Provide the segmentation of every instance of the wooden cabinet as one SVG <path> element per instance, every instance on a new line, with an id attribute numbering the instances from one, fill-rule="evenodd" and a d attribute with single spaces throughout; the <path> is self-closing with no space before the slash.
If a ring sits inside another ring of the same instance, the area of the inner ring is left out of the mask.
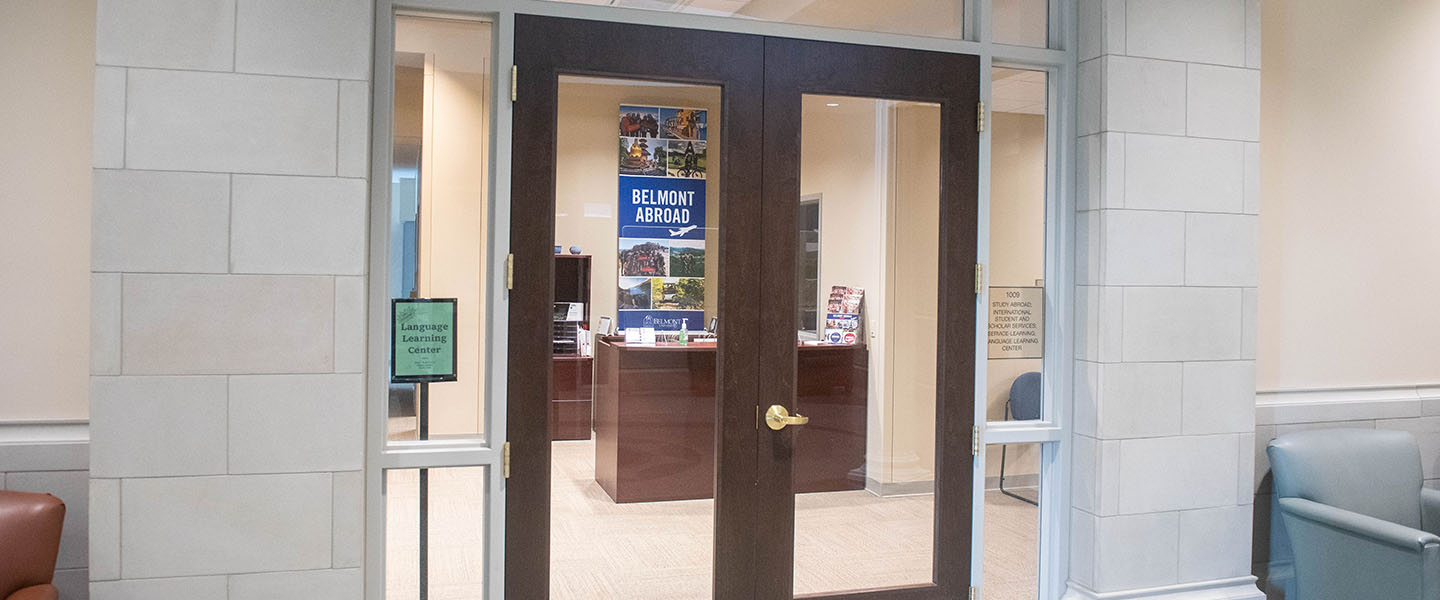
<path id="1" fill-rule="evenodd" d="M 591 257 L 587 255 L 555 255 L 554 301 L 557 305 L 554 318 L 550 420 L 551 440 L 590 440 L 592 427 L 592 387 L 593 361 L 591 357 L 581 356 L 577 338 L 588 324 L 590 313 L 590 272 Z M 559 307 L 559 303 L 579 303 L 583 305 L 581 320 L 568 320 Z"/>
<path id="2" fill-rule="evenodd" d="M 555 355 L 552 359 L 552 397 L 550 413 L 551 440 L 590 440 L 592 425 L 592 384 L 593 362 L 592 357 Z"/>

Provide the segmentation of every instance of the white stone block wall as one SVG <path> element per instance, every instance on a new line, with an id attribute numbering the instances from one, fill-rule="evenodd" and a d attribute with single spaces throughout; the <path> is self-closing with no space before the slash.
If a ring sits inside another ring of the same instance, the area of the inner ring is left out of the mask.
<path id="1" fill-rule="evenodd" d="M 1076 268 L 1077 317 L 1070 597 L 1173 597 L 1260 598 L 1250 573 L 1255 432 L 1255 291 L 1257 284 L 1258 155 L 1260 95 L 1258 0 L 1081 0 L 1079 10 L 1078 186 Z"/>
<path id="2" fill-rule="evenodd" d="M 94 167 L 91 436 L 89 499 L 89 592 L 96 598 L 357 598 L 362 596 L 365 300 L 369 102 L 373 6 L 365 0 L 100 0 L 98 5 Z"/>

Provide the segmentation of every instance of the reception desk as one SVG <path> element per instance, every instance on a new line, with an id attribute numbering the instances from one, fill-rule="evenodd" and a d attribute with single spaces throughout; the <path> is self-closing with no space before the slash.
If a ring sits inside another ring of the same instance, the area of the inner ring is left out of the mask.
<path id="1" fill-rule="evenodd" d="M 619 503 L 710 498 L 714 486 L 715 430 L 716 350 L 714 342 L 685 345 L 631 345 L 619 340 L 602 338 L 595 343 L 594 420 L 596 447 L 595 479 L 613 500 Z M 803 346 L 798 347 L 796 412 L 811 417 L 810 423 L 797 429 L 794 462 L 797 492 L 807 492 L 863 489 L 865 478 L 866 415 L 868 355 L 864 346 Z"/>

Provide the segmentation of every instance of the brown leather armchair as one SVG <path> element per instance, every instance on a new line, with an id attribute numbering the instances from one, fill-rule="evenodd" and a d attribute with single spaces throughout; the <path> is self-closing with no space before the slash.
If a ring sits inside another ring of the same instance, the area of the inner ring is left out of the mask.
<path id="1" fill-rule="evenodd" d="M 48 494 L 8 491 L 0 491 L 0 600 L 58 600 L 58 592 L 52 584 L 66 507 L 58 498 Z"/>

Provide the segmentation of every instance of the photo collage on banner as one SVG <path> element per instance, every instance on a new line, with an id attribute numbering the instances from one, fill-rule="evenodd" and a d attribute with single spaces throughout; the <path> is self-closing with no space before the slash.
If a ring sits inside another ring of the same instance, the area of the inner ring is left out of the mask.
<path id="1" fill-rule="evenodd" d="M 686 324 L 690 330 L 703 330 L 705 286 L 705 182 L 707 170 L 707 111 L 703 109 L 623 105 L 619 107 L 618 277 L 617 325 L 620 330 L 634 327 L 673 331 Z"/>

